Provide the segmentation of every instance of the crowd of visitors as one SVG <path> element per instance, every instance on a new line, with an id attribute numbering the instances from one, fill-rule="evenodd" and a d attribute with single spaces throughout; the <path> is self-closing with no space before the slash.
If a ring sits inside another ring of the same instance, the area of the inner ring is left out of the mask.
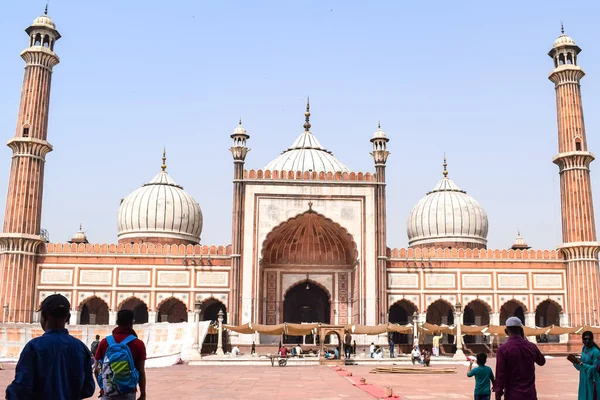
<path id="1" fill-rule="evenodd" d="M 95 391 L 95 379 L 99 385 L 101 400 L 146 400 L 146 377 L 145 370 L 146 348 L 133 329 L 134 315 L 132 310 L 120 310 L 117 315 L 117 327 L 103 340 L 97 334 L 88 351 L 84 343 L 69 334 L 66 325 L 70 317 L 70 305 L 68 299 L 58 293 L 45 298 L 40 308 L 40 322 L 45 334 L 28 342 L 22 352 L 15 370 L 15 378 L 6 390 L 6 399 L 82 399 L 92 397 Z M 495 374 L 487 364 L 487 354 L 481 353 L 469 361 L 467 377 L 475 377 L 474 400 L 490 400 L 493 392 L 496 400 L 536 400 L 535 365 L 543 366 L 547 361 L 536 345 L 525 338 L 522 321 L 516 317 L 509 317 L 506 322 L 507 341 L 497 349 Z M 592 331 L 587 331 L 582 334 L 583 345 L 580 357 L 571 353 L 567 358 L 579 373 L 578 400 L 599 400 L 598 389 L 600 382 L 600 347 L 595 343 Z M 418 341 L 414 341 L 410 356 L 413 365 L 417 363 L 429 367 L 432 355 L 439 355 L 439 341 L 442 337 L 435 335 L 431 351 L 419 347 Z M 283 358 L 290 356 L 300 357 L 304 352 L 300 344 L 288 348 L 280 343 L 279 356 Z M 346 333 L 343 342 L 343 351 L 347 358 L 356 353 L 356 341 L 352 342 L 352 334 Z M 325 359 L 340 359 L 340 346 L 330 348 L 326 346 L 322 355 Z M 372 342 L 369 348 L 370 358 L 383 359 L 383 349 Z M 389 336 L 389 357 L 395 357 L 394 342 Z M 235 356 L 241 355 L 239 348 L 234 345 L 231 354 Z M 253 341 L 251 354 L 256 354 L 256 346 Z"/>
<path id="2" fill-rule="evenodd" d="M 143 341 L 139 340 L 133 328 L 134 315 L 132 310 L 120 310 L 117 315 L 117 326 L 109 336 L 101 340 L 97 334 L 89 350 L 84 343 L 70 335 L 66 327 L 70 314 L 71 307 L 67 298 L 59 294 L 52 294 L 44 300 L 40 308 L 40 323 L 45 334 L 29 341 L 23 349 L 16 367 L 14 380 L 6 389 L 5 398 L 9 400 L 62 400 L 91 398 L 96 391 L 95 376 L 99 387 L 101 399 L 125 400 L 146 399 L 146 385 L 145 370 L 146 350 Z M 135 396 L 139 385 L 139 397 Z"/>

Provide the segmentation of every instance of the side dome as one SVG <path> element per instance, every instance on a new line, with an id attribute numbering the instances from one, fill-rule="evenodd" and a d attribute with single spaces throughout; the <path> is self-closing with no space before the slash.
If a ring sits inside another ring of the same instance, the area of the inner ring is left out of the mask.
<path id="1" fill-rule="evenodd" d="M 447 177 L 446 160 L 444 160 L 444 177 L 432 190 L 413 207 L 407 222 L 407 231 L 410 247 L 487 248 L 488 218 L 486 213 L 481 205 Z"/>
<path id="2" fill-rule="evenodd" d="M 142 243 L 146 242 L 168 244 L 196 244 L 200 242 L 203 219 L 200 206 L 191 195 L 184 191 L 182 186 L 176 184 L 166 172 L 165 157 L 163 153 L 163 160 L 162 171 L 150 181 L 132 193 L 123 200 L 119 208 L 118 217 L 118 235 L 119 243 Z"/>
<path id="3" fill-rule="evenodd" d="M 311 125 L 309 121 L 310 115 L 310 104 L 307 102 L 305 117 L 304 131 L 289 148 L 284 151 L 276 158 L 264 167 L 263 170 L 278 171 L 323 172 L 327 173 L 346 172 L 350 172 L 350 169 L 334 157 L 332 152 L 325 149 L 310 131 Z"/>

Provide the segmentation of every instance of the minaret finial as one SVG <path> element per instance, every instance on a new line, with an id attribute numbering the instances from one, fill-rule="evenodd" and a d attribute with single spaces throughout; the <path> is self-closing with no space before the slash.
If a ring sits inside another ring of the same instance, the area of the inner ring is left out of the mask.
<path id="1" fill-rule="evenodd" d="M 307 102 L 306 106 L 305 119 L 304 127 L 306 132 L 310 131 L 311 126 L 310 121 L 309 123 L 311 113 L 310 112 L 310 106 L 309 97 L 307 97 Z"/>
<path id="2" fill-rule="evenodd" d="M 82 231 L 82 223 L 80 223 L 80 226 L 79 231 Z"/>
<path id="3" fill-rule="evenodd" d="M 564 26 L 562 20 L 561 23 L 561 34 L 562 34 L 566 33 L 564 31 Z"/>
<path id="4" fill-rule="evenodd" d="M 242 126 L 242 119 L 240 116 L 239 121 L 239 126 Z"/>
<path id="5" fill-rule="evenodd" d="M 48 14 L 48 10 L 49 0 L 46 2 L 44 13 L 44 15 L 47 15 Z"/>
<path id="6" fill-rule="evenodd" d="M 379 119 L 378 122 L 378 129 L 381 129 L 381 125 Z"/>
<path id="7" fill-rule="evenodd" d="M 163 172 L 166 171 L 167 166 L 166 165 L 166 147 L 164 147 L 163 151 L 162 160 L 162 164 L 161 168 Z"/>
<path id="8" fill-rule="evenodd" d="M 447 178 L 448 174 L 447 167 L 447 163 L 446 154 L 444 153 L 443 172 L 444 179 L 445 178 Z"/>

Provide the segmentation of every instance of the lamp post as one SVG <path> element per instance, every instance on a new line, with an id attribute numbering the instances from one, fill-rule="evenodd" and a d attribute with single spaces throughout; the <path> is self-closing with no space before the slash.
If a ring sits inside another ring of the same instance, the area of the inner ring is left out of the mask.
<path id="1" fill-rule="evenodd" d="M 217 346 L 216 355 L 223 356 L 224 354 L 222 343 L 223 325 L 223 320 L 224 314 L 222 309 L 220 309 L 217 315 L 218 327 L 218 341 Z"/>
<path id="2" fill-rule="evenodd" d="M 454 320 L 456 327 L 456 351 L 453 358 L 456 359 L 464 359 L 465 357 L 463 352 L 462 333 L 462 305 L 458 301 L 454 307 Z"/>
<path id="3" fill-rule="evenodd" d="M 418 315 L 416 311 L 415 311 L 412 316 L 413 330 L 413 346 L 416 345 L 418 345 Z"/>
<path id="4" fill-rule="evenodd" d="M 193 348 L 197 350 L 198 353 L 201 353 L 201 345 L 199 341 L 200 331 L 199 323 L 201 314 L 202 302 L 198 300 L 197 299 L 194 303 L 195 317 L 195 332 L 194 343 Z"/>

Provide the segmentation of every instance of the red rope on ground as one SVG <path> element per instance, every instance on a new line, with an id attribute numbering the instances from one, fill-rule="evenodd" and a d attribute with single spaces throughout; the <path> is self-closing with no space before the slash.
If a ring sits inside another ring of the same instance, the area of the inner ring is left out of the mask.
<path id="1" fill-rule="evenodd" d="M 362 384 L 360 381 L 361 377 L 353 376 L 348 376 L 348 371 L 340 367 L 332 367 L 335 372 L 339 375 L 351 381 L 357 388 L 378 399 L 390 399 L 394 398 L 397 399 L 401 397 L 397 395 L 393 395 L 390 397 L 385 396 L 385 390 L 377 386 L 367 383 Z"/>

